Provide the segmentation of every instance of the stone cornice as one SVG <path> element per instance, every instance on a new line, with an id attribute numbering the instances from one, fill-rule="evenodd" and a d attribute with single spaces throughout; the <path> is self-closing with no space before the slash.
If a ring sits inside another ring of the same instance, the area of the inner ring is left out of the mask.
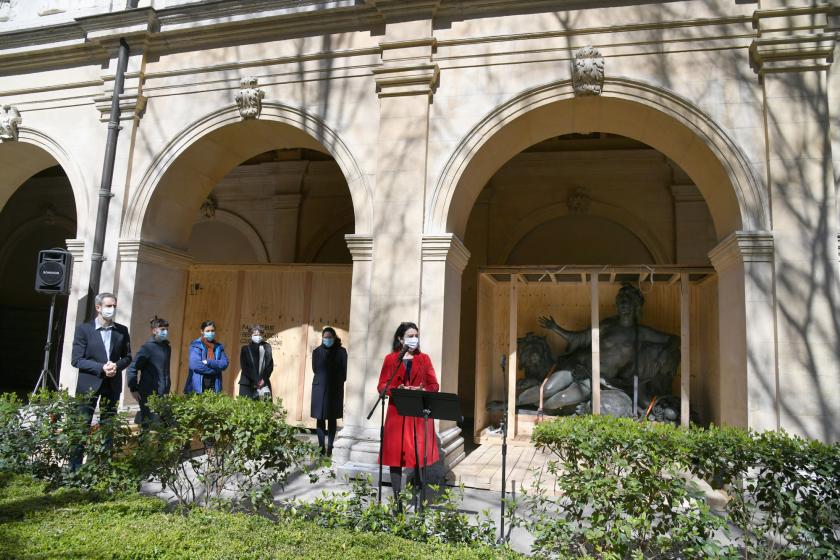
<path id="1" fill-rule="evenodd" d="M 420 64 L 407 66 L 386 66 L 372 70 L 377 88 L 377 92 L 380 98 L 385 97 L 413 95 L 426 95 L 431 96 L 437 86 L 439 75 L 439 68 L 437 64 Z"/>
<path id="2" fill-rule="evenodd" d="M 121 262 L 135 262 L 143 264 L 155 264 L 178 269 L 184 269 L 188 267 L 193 263 L 193 259 L 186 253 L 166 246 L 141 240 L 129 240 L 121 239 L 118 243 L 118 248 L 119 258 Z"/>
<path id="3" fill-rule="evenodd" d="M 772 232 L 760 231 L 737 231 L 728 236 L 709 252 L 708 256 L 716 271 L 724 270 L 735 264 L 753 262 L 760 262 L 771 263 L 774 259 L 774 240 Z"/>
<path id="4" fill-rule="evenodd" d="M 444 261 L 452 265 L 460 272 L 464 270 L 470 258 L 470 253 L 461 240 L 455 235 L 451 233 L 445 233 L 443 234 L 427 234 L 423 235 L 421 243 L 421 252 L 423 261 Z"/>
<path id="5" fill-rule="evenodd" d="M 120 121 L 138 120 L 142 115 L 146 105 L 147 100 L 145 96 L 134 93 L 125 93 L 120 95 Z M 93 100 L 95 105 L 100 114 L 100 122 L 108 122 L 110 118 L 112 95 L 97 96 Z"/>
<path id="6" fill-rule="evenodd" d="M 345 234 L 345 240 L 353 261 L 371 261 L 373 252 L 373 239 L 371 235 L 357 234 Z"/>
<path id="7" fill-rule="evenodd" d="M 85 243 L 85 239 L 66 239 L 65 242 L 68 252 L 72 255 L 74 263 L 82 262 L 84 255 Z"/>

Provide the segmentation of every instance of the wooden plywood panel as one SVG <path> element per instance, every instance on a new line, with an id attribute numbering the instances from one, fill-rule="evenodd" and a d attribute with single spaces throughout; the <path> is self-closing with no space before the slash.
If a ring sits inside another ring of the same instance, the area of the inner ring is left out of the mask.
<path id="1" fill-rule="evenodd" d="M 212 320 L 216 322 L 217 340 L 223 343 L 231 360 L 238 359 L 238 328 L 235 320 L 237 303 L 236 294 L 240 274 L 236 271 L 191 270 L 186 294 L 184 321 L 182 328 L 183 349 L 179 363 L 177 375 L 172 375 L 174 388 L 179 393 L 183 392 L 188 370 L 189 354 L 188 350 L 189 344 L 200 336 L 200 324 L 206 320 Z M 231 364 L 223 376 L 223 384 L 226 388 L 233 385 L 236 373 L 235 364 Z"/>

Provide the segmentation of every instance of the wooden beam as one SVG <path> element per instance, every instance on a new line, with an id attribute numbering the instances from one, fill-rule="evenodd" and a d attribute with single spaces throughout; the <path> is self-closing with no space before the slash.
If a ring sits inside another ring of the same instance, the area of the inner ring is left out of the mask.
<path id="1" fill-rule="evenodd" d="M 592 366 L 591 381 L 591 401 L 592 413 L 596 415 L 600 415 L 600 342 L 599 319 L 599 296 L 598 271 L 594 268 L 591 275 L 591 361 Z"/>
<path id="2" fill-rule="evenodd" d="M 681 426 L 685 427 L 689 427 L 690 381 L 690 292 L 689 274 L 685 272 L 680 274 L 680 311 L 681 327 L 680 331 L 681 343 Z"/>
<path id="3" fill-rule="evenodd" d="M 580 275 L 580 279 L 581 283 L 586 283 L 587 281 L 586 273 L 585 272 L 581 272 Z"/>
<path id="4" fill-rule="evenodd" d="M 509 304 L 509 325 L 508 372 L 508 395 L 507 393 L 508 407 L 507 411 L 508 417 L 508 435 L 511 439 L 515 437 L 516 433 L 516 384 L 517 362 L 517 337 L 518 315 L 518 308 L 517 285 L 515 281 L 511 281 L 509 295 L 510 299 Z"/>
<path id="5" fill-rule="evenodd" d="M 517 279 L 524 284 L 528 284 L 530 282 L 524 274 L 517 274 Z"/>
<path id="6" fill-rule="evenodd" d="M 681 276 L 681 275 L 677 273 L 678 274 L 673 274 L 669 280 L 668 279 L 668 284 L 671 285 L 675 284 L 676 282 L 680 280 Z"/>
<path id="7" fill-rule="evenodd" d="M 549 276 L 554 284 L 558 284 L 558 281 L 556 275 L 553 273 L 549 273 Z"/>
<path id="8" fill-rule="evenodd" d="M 610 284 L 614 284 L 615 283 L 616 273 L 614 271 L 610 273 L 609 282 Z"/>

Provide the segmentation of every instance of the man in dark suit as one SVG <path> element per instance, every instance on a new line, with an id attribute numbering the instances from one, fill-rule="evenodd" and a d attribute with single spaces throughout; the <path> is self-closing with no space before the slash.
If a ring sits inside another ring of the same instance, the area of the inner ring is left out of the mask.
<path id="1" fill-rule="evenodd" d="M 128 327 L 114 322 L 117 303 L 116 297 L 110 293 L 101 293 L 95 297 L 95 307 L 97 315 L 92 321 L 78 325 L 74 335 L 71 364 L 79 370 L 76 391 L 76 395 L 89 394 L 90 397 L 83 407 L 82 412 L 90 425 L 98 401 L 100 408 L 100 418 L 105 419 L 115 415 L 122 390 L 122 371 L 129 366 L 132 360 Z M 82 464 L 82 450 L 77 454 L 71 461 L 71 468 L 76 469 Z"/>
<path id="2" fill-rule="evenodd" d="M 133 362 L 127 369 L 127 386 L 140 406 L 140 423 L 142 429 L 147 430 L 153 422 L 159 421 L 156 415 L 152 413 L 148 406 L 148 401 L 151 395 L 163 396 L 169 394 L 171 388 L 170 369 L 171 348 L 168 340 L 169 334 L 169 322 L 156 316 L 150 321 L 151 331 L 151 338 L 140 347 Z"/>

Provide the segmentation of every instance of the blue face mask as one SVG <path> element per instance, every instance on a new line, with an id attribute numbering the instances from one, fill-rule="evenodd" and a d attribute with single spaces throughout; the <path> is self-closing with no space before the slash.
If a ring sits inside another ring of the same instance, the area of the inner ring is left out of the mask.
<path id="1" fill-rule="evenodd" d="M 329 348 L 333 346 L 335 339 L 333 338 L 323 338 L 323 345 L 327 348 Z"/>
<path id="2" fill-rule="evenodd" d="M 168 330 L 164 329 L 161 329 L 157 334 L 157 338 L 160 340 L 166 340 L 168 337 Z"/>
<path id="3" fill-rule="evenodd" d="M 208 341 L 213 341 L 215 338 L 215 332 L 205 332 L 204 334 L 204 338 Z"/>

